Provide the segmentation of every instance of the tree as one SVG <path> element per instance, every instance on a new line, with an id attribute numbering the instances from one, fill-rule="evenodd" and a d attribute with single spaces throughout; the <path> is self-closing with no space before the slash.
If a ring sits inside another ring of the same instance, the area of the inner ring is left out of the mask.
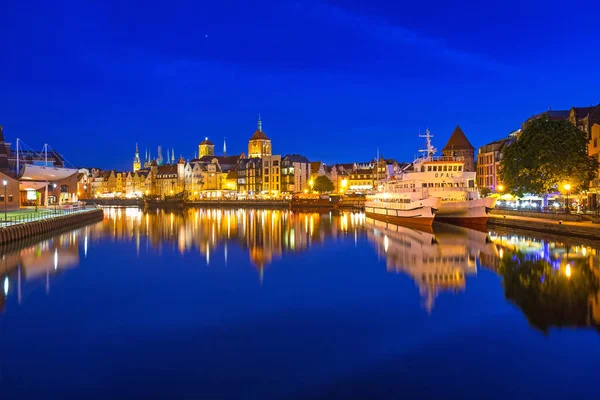
<path id="1" fill-rule="evenodd" d="M 487 197 L 489 196 L 491 192 L 490 188 L 486 187 L 481 187 L 480 189 L 480 193 L 482 197 Z"/>
<path id="2" fill-rule="evenodd" d="M 316 178 L 314 182 L 313 189 L 318 192 L 321 193 L 330 192 L 334 190 L 334 186 L 332 181 L 327 177 L 323 175 L 321 175 Z"/>
<path id="3" fill-rule="evenodd" d="M 561 190 L 564 184 L 569 183 L 573 194 L 587 189 L 589 184 L 598 174 L 599 162 L 593 157 L 588 156 L 588 141 L 586 133 L 580 130 L 567 121 L 551 121 L 546 118 L 541 118 L 530 123 L 518 139 L 503 150 L 499 175 L 508 192 L 521 197 L 524 193 L 543 195 Z"/>

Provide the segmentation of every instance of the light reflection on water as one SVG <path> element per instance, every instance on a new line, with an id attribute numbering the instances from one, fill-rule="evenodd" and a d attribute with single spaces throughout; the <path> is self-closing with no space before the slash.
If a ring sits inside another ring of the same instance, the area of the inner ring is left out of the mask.
<path id="1" fill-rule="evenodd" d="M 208 267 L 217 251 L 222 252 L 222 258 L 227 266 L 229 249 L 233 245 L 243 249 L 257 272 L 258 282 L 262 284 L 268 267 L 288 253 L 307 252 L 313 246 L 327 244 L 334 250 L 336 239 L 350 236 L 357 247 L 359 239 L 366 238 L 389 273 L 406 275 L 414 281 L 422 298 L 422 307 L 430 314 L 440 293 L 461 293 L 468 289 L 469 282 L 477 278 L 478 270 L 482 268 L 496 272 L 502 279 L 506 298 L 518 306 L 533 326 L 543 331 L 555 326 L 600 326 L 599 243 L 579 241 L 568 238 L 555 238 L 548 240 L 537 234 L 516 234 L 504 231 L 483 232 L 445 224 L 435 224 L 430 231 L 422 231 L 373 220 L 358 213 L 296 213 L 286 210 L 245 210 L 191 209 L 177 212 L 159 211 L 144 212 L 135 208 L 110 208 L 105 210 L 104 221 L 96 225 L 80 228 L 34 244 L 14 244 L 3 249 L 0 280 L 3 284 L 4 297 L 0 295 L 0 310 L 4 310 L 7 299 L 14 295 L 20 305 L 25 294 L 40 285 L 49 294 L 54 279 L 79 265 L 81 254 L 85 258 L 99 240 L 108 240 L 129 244 L 139 258 L 141 252 L 160 256 L 165 249 L 175 250 L 181 254 L 196 252 L 202 254 Z"/>
<path id="2" fill-rule="evenodd" d="M 393 398 L 445 398 L 453 391 L 457 398 L 511 397 L 515 393 L 534 393 L 544 398 L 557 393 L 562 382 L 557 376 L 593 383 L 599 354 L 596 331 L 600 323 L 599 242 L 502 230 L 479 231 L 438 223 L 425 232 L 366 219 L 362 213 L 295 213 L 285 210 L 234 210 L 192 209 L 176 212 L 106 209 L 104 221 L 52 237 L 1 247 L 0 283 L 0 393 L 8 398 L 87 398 L 91 386 L 99 398 L 117 398 L 116 393 L 136 393 L 137 398 L 190 397 L 190 392 L 206 398 L 390 398 L 375 393 L 404 393 Z M 585 395 L 597 389 L 579 384 L 576 388 Z M 464 375 L 483 385 L 464 385 Z M 522 370 L 513 360 L 524 360 Z"/>

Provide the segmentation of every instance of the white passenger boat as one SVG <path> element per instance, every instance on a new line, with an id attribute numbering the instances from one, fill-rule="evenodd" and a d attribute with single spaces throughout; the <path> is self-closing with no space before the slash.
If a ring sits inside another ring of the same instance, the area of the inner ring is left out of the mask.
<path id="1" fill-rule="evenodd" d="M 426 226 L 431 226 L 434 219 L 435 213 L 439 208 L 441 203 L 440 199 L 429 196 L 423 196 L 421 191 L 411 192 L 396 190 L 396 184 L 387 184 L 385 191 L 380 192 L 373 195 L 368 195 L 365 205 L 365 213 L 367 217 L 403 225 Z"/>
<path id="2" fill-rule="evenodd" d="M 431 145 L 431 134 L 427 131 L 425 135 L 426 141 L 426 149 L 420 151 L 426 154 L 422 157 L 418 158 L 398 176 L 395 185 L 395 192 L 418 193 L 417 197 L 426 198 L 433 197 L 439 199 L 441 203 L 436 212 L 435 217 L 438 221 L 469 225 L 486 225 L 489 211 L 495 207 L 496 198 L 481 198 L 476 183 L 476 172 L 464 171 L 465 163 L 464 157 L 435 156 L 436 149 Z M 384 194 L 388 190 L 384 184 L 381 190 Z"/>

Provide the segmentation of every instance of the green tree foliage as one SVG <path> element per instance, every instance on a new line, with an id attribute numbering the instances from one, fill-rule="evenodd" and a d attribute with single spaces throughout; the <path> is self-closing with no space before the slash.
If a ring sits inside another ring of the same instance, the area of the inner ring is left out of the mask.
<path id="1" fill-rule="evenodd" d="M 551 121 L 546 118 L 542 118 L 531 122 L 516 141 L 503 149 L 500 173 L 500 177 L 508 192 L 520 196 L 526 193 L 542 195 L 559 191 L 565 183 L 570 183 L 572 194 L 588 189 L 590 181 L 594 180 L 598 173 L 599 163 L 595 158 L 588 156 L 588 141 L 586 133 L 575 127 L 567 121 Z"/>
<path id="2" fill-rule="evenodd" d="M 488 187 L 481 187 L 480 189 L 480 193 L 482 197 L 488 197 L 490 195 L 491 191 Z"/>
<path id="3" fill-rule="evenodd" d="M 323 175 L 321 175 L 316 178 L 314 182 L 313 189 L 318 192 L 321 193 L 330 192 L 334 190 L 334 186 L 332 181 L 327 177 Z"/>

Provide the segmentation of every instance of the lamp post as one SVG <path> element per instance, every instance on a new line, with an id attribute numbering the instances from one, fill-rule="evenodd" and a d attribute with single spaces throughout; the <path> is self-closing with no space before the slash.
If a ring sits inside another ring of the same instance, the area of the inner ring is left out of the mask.
<path id="1" fill-rule="evenodd" d="M 53 183 L 53 194 L 55 198 L 54 203 L 54 214 L 56 215 L 57 210 L 56 205 L 57 201 L 56 192 L 56 183 Z"/>
<path id="2" fill-rule="evenodd" d="M 571 185 L 567 183 L 567 184 L 564 185 L 564 188 L 567 192 L 566 199 L 566 203 L 565 205 L 567 214 L 570 213 L 569 200 L 569 196 L 571 188 Z"/>
<path id="3" fill-rule="evenodd" d="M 4 221 L 6 224 L 7 218 L 7 185 L 8 183 L 6 179 L 3 179 L 2 184 L 3 182 L 4 190 Z"/>

